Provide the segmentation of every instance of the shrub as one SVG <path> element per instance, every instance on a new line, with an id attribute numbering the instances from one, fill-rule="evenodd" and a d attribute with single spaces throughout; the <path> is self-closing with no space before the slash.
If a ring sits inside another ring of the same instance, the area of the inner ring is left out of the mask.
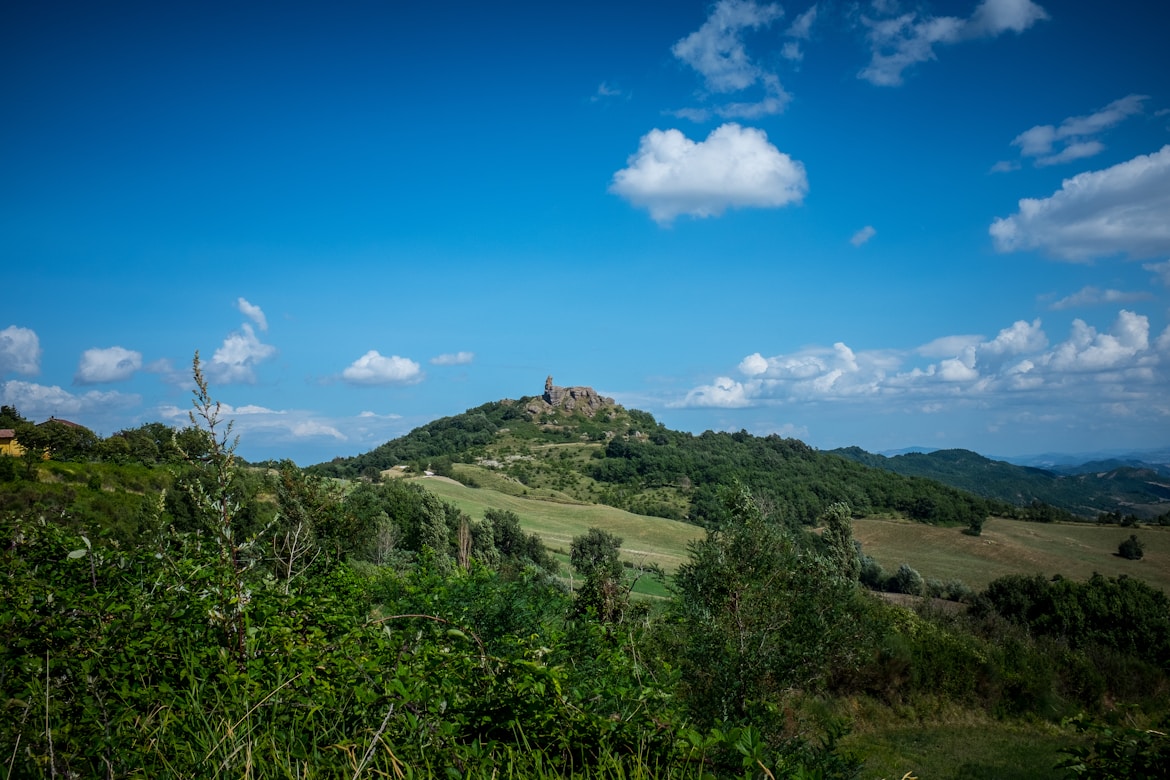
<path id="1" fill-rule="evenodd" d="M 1139 560 L 1143 558 L 1144 552 L 1144 543 L 1139 540 L 1135 535 L 1131 534 L 1129 538 L 1120 543 L 1118 550 L 1118 554 L 1122 557 L 1129 560 Z"/>
<path id="2" fill-rule="evenodd" d="M 922 595 L 925 588 L 925 583 L 921 574 L 907 564 L 903 563 L 889 581 L 886 587 L 894 592 L 913 595 Z"/>

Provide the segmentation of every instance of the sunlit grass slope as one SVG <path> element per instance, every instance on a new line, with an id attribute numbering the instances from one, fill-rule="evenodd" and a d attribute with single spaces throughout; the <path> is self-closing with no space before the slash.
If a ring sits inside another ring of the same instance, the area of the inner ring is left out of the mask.
<path id="1" fill-rule="evenodd" d="M 522 527 L 528 532 L 538 534 L 549 548 L 567 551 L 573 537 L 583 534 L 591 527 L 596 527 L 622 537 L 622 558 L 634 562 L 656 563 L 670 574 L 686 559 L 688 542 L 704 537 L 704 531 L 696 526 L 663 518 L 642 516 L 604 505 L 560 503 L 505 494 L 483 488 L 470 488 L 453 481 L 441 478 L 423 478 L 422 483 L 427 490 L 454 504 L 474 518 L 482 518 L 486 509 L 511 510 L 520 517 Z"/>
<path id="2" fill-rule="evenodd" d="M 854 536 L 863 543 L 863 551 L 875 558 L 888 572 L 907 562 L 925 577 L 943 580 L 958 579 L 977 589 L 982 589 L 992 580 L 1008 574 L 1060 574 L 1071 579 L 1086 580 L 1095 572 L 1108 576 L 1129 575 L 1170 593 L 1170 528 L 1160 527 L 1129 528 L 1067 523 L 1042 524 L 993 518 L 986 523 L 981 537 L 964 535 L 959 528 L 942 528 L 898 520 L 867 518 L 854 521 Z M 1134 533 L 1146 546 L 1143 560 L 1127 560 L 1117 556 L 1118 544 Z"/>
<path id="3" fill-rule="evenodd" d="M 863 543 L 863 552 L 874 557 L 888 571 L 893 571 L 902 563 L 909 563 L 925 577 L 946 580 L 958 579 L 979 590 L 996 578 L 1010 574 L 1060 574 L 1071 579 L 1086 580 L 1095 572 L 1108 576 L 1130 575 L 1170 593 L 1170 528 L 1148 526 L 1135 529 L 1089 524 L 1042 524 L 994 518 L 987 522 L 980 537 L 965 536 L 958 527 L 943 528 L 897 519 L 867 518 L 854 520 L 854 537 Z M 622 558 L 635 562 L 654 562 L 672 573 L 687 557 L 687 544 L 705 534 L 699 527 L 671 520 L 637 515 L 603 505 L 554 502 L 469 487 L 438 477 L 423 479 L 424 487 L 478 519 L 489 508 L 515 511 L 527 531 L 539 534 L 550 548 L 567 551 L 572 538 L 595 526 L 623 538 Z M 1131 562 L 1116 555 L 1118 544 L 1133 533 L 1146 545 L 1144 559 Z"/>

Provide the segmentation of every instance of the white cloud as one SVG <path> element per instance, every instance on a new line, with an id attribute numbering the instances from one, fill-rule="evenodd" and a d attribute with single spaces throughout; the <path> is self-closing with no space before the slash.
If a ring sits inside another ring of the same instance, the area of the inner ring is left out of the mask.
<path id="1" fill-rule="evenodd" d="M 367 410 L 359 413 L 358 417 L 361 418 L 380 419 L 389 420 L 396 420 L 401 419 L 401 415 L 390 413 L 392 414 L 378 414 L 372 411 Z"/>
<path id="2" fill-rule="evenodd" d="M 1005 32 L 1021 33 L 1038 21 L 1049 18 L 1044 9 L 1030 0 L 983 0 L 973 13 L 968 23 L 966 33 L 969 37 L 993 37 Z"/>
<path id="3" fill-rule="evenodd" d="M 225 402 L 220 402 L 220 419 L 233 421 L 233 432 L 240 437 L 242 443 L 252 446 L 310 440 L 331 439 L 344 442 L 350 439 L 338 427 L 337 422 L 306 410 L 276 410 L 253 404 L 234 406 Z M 156 410 L 159 416 L 173 425 L 184 426 L 189 424 L 189 410 L 172 405 L 163 405 Z"/>
<path id="4" fill-rule="evenodd" d="M 240 312 L 253 321 L 259 327 L 261 331 L 268 331 L 268 325 L 266 316 L 260 307 L 249 303 L 244 297 L 239 297 L 237 301 L 237 306 Z"/>
<path id="5" fill-rule="evenodd" d="M 1170 260 L 1157 263 L 1147 263 L 1142 265 L 1143 269 L 1152 273 L 1159 279 L 1163 285 L 1170 287 Z"/>
<path id="6" fill-rule="evenodd" d="M 598 102 L 613 98 L 622 98 L 627 100 L 631 97 L 628 92 L 610 85 L 606 82 L 601 82 L 596 91 L 590 98 L 590 102 Z"/>
<path id="7" fill-rule="evenodd" d="M 92 384 L 122 381 L 128 379 L 142 367 L 142 353 L 116 346 L 105 349 L 94 348 L 85 351 L 82 355 L 74 380 L 76 384 Z"/>
<path id="8" fill-rule="evenodd" d="M 792 62 L 800 62 L 803 58 L 803 52 L 800 41 L 808 40 L 811 35 L 811 27 L 815 23 L 818 13 L 818 6 L 815 4 L 797 17 L 785 32 L 785 36 L 796 39 L 784 43 L 781 50 L 781 56 Z"/>
<path id="9" fill-rule="evenodd" d="M 708 89 L 714 92 L 725 93 L 744 89 L 755 83 L 762 73 L 747 54 L 742 38 L 744 31 L 766 26 L 783 15 L 781 8 L 774 4 L 760 6 L 750 0 L 720 0 L 713 8 L 709 17 L 699 29 L 677 42 L 672 48 L 672 53 L 703 76 Z"/>
<path id="10" fill-rule="evenodd" d="M 256 379 L 254 369 L 256 365 L 276 353 L 276 347 L 260 342 L 250 324 L 244 323 L 239 331 L 233 332 L 226 337 L 223 343 L 215 352 L 208 366 L 208 374 L 215 381 L 221 383 L 254 383 Z"/>
<path id="11" fill-rule="evenodd" d="M 708 18 L 698 30 L 678 41 L 672 48 L 673 55 L 703 76 L 705 88 L 711 93 L 722 94 L 739 92 L 760 83 L 764 90 L 764 97 L 757 101 L 740 101 L 709 109 L 683 109 L 673 112 L 677 116 L 703 122 L 713 115 L 728 119 L 738 118 L 749 119 L 782 112 L 790 99 L 777 75 L 761 68 L 753 62 L 746 49 L 743 38 L 745 32 L 768 26 L 783 15 L 782 9 L 776 4 L 760 5 L 750 0 L 720 0 L 712 9 Z"/>
<path id="12" fill-rule="evenodd" d="M 1110 304 L 1127 303 L 1152 299 L 1152 294 L 1145 292 L 1126 292 L 1110 289 L 1102 290 L 1093 286 L 1086 286 L 1079 291 L 1054 302 L 1048 306 L 1050 310 L 1063 310 L 1073 308 Z"/>
<path id="13" fill-rule="evenodd" d="M 474 353 L 467 351 L 459 351 L 461 352 L 442 354 L 432 358 L 428 361 L 434 365 L 444 366 L 463 365 L 472 363 L 474 359 Z"/>
<path id="14" fill-rule="evenodd" d="M 975 368 L 973 354 L 960 358 L 953 358 L 941 361 L 939 365 L 938 374 L 943 381 L 952 382 L 961 382 L 973 380 L 979 377 L 979 373 Z"/>
<path id="15" fill-rule="evenodd" d="M 800 202 L 809 189 L 804 166 L 770 144 L 764 131 L 728 123 L 714 130 L 705 141 L 693 142 L 677 130 L 653 130 L 641 139 L 639 150 L 627 160 L 629 166 L 615 173 L 609 191 L 626 199 L 635 206 L 648 209 L 652 218 L 660 224 L 667 224 L 683 213 L 697 217 L 719 216 L 728 208 L 756 207 L 773 208 Z"/>
<path id="16" fill-rule="evenodd" d="M 296 438 L 308 438 L 325 436 L 344 441 L 348 438 L 334 427 L 323 423 L 311 420 L 294 423 L 290 428 L 290 433 Z"/>
<path id="17" fill-rule="evenodd" d="M 1155 153 L 1138 157 L 1103 170 L 1082 173 L 1063 181 L 1061 189 L 1045 199 L 1024 198 L 1019 201 L 1019 211 L 1013 216 L 996 219 L 988 229 L 999 252 L 1041 249 L 1060 260 L 1083 261 L 1122 254 L 1137 258 L 1170 253 L 1170 144 Z"/>
<path id="18" fill-rule="evenodd" d="M 768 371 L 768 361 L 757 352 L 744 358 L 738 366 L 740 372 L 750 377 L 762 375 Z"/>
<path id="19" fill-rule="evenodd" d="M 28 419 L 43 419 L 53 416 L 65 418 L 97 418 L 104 419 L 114 411 L 135 406 L 141 402 L 140 396 L 112 391 L 102 392 L 94 390 L 81 394 L 73 394 L 57 386 L 49 386 L 15 380 L 10 380 L 2 385 L 0 396 L 4 404 L 15 406 Z"/>
<path id="20" fill-rule="evenodd" d="M 943 358 L 960 354 L 969 348 L 973 348 L 983 341 L 983 337 L 978 335 L 952 335 L 938 338 L 916 349 L 915 353 L 921 356 L 929 358 Z"/>
<path id="21" fill-rule="evenodd" d="M 354 362 L 342 372 L 343 379 L 354 385 L 414 384 L 422 380 L 423 376 L 419 364 L 412 360 L 395 355 L 387 357 L 374 350 L 370 350 Z"/>
<path id="22" fill-rule="evenodd" d="M 740 383 L 728 377 L 717 377 L 711 385 L 702 386 L 692 389 L 678 405 L 686 407 L 719 408 L 743 408 L 752 404 L 752 399 L 760 385 L 759 382 Z"/>
<path id="23" fill-rule="evenodd" d="M 1115 126 L 1131 116 L 1141 113 L 1148 96 L 1130 94 L 1089 115 L 1066 118 L 1059 126 L 1049 125 L 1037 125 L 1020 134 L 1012 141 L 1012 145 L 1019 147 L 1021 156 L 1035 158 L 1035 165 L 1042 167 L 1094 156 L 1105 148 L 1103 143 L 1093 137 Z M 1057 151 L 1057 145 L 1063 146 Z"/>
<path id="24" fill-rule="evenodd" d="M 1012 326 L 1002 329 L 992 341 L 981 344 L 978 348 L 982 354 L 1000 356 L 1011 356 L 1034 352 L 1044 349 L 1048 343 L 1047 337 L 1042 329 L 1040 319 L 1035 319 L 1031 324 L 1022 320 L 1015 322 Z"/>
<path id="25" fill-rule="evenodd" d="M 790 37 L 806 40 L 810 37 L 812 25 L 815 23 L 818 13 L 818 5 L 815 4 L 798 16 L 789 27 L 785 34 Z"/>
<path id="26" fill-rule="evenodd" d="M 741 382 L 725 376 L 691 390 L 671 405 L 678 407 L 737 408 L 864 401 L 874 413 L 893 410 L 918 413 L 927 408 L 937 413 L 962 408 L 988 408 L 997 404 L 1045 411 L 1058 404 L 1108 404 L 1111 415 L 1124 408 L 1130 413 L 1145 413 L 1163 397 L 1170 397 L 1170 327 L 1151 344 L 1149 321 L 1145 316 L 1121 309 L 1113 325 L 1104 333 L 1078 319 L 1073 324 L 1068 338 L 1051 347 L 1040 321 L 1016 321 L 989 340 L 970 335 L 941 337 L 913 350 L 855 350 L 840 342 L 830 347 L 812 347 L 767 358 L 756 352 L 740 361 Z"/>
<path id="27" fill-rule="evenodd" d="M 876 230 L 872 226 L 868 225 L 857 231 L 851 238 L 850 243 L 857 248 L 866 243 L 876 234 Z"/>
<path id="28" fill-rule="evenodd" d="M 934 47 L 940 44 L 952 44 L 965 40 L 997 36 L 1008 31 L 1019 33 L 1048 16 L 1044 9 L 1029 0 L 984 0 L 967 19 L 956 17 L 920 17 L 915 11 L 884 19 L 861 18 L 862 24 L 867 27 L 872 54 L 870 63 L 859 73 L 859 77 L 879 86 L 896 86 L 902 83 L 904 70 L 914 64 L 936 59 Z M 873 7 L 880 12 L 894 10 L 888 5 Z"/>
<path id="29" fill-rule="evenodd" d="M 1097 371 L 1116 368 L 1133 358 L 1137 353 L 1148 349 L 1149 324 L 1146 317 L 1122 309 L 1110 333 L 1099 333 L 1080 319 L 1074 320 L 1070 338 L 1056 347 L 1048 359 L 1048 363 L 1052 368 L 1062 371 Z"/>
<path id="30" fill-rule="evenodd" d="M 144 370 L 150 373 L 158 374 L 164 383 L 186 388 L 194 388 L 192 374 L 186 370 L 182 371 L 176 370 L 172 362 L 166 358 L 160 358 L 145 365 Z"/>
<path id="31" fill-rule="evenodd" d="M 1037 159 L 1035 164 L 1040 167 L 1053 165 L 1094 156 L 1104 150 L 1104 144 L 1096 140 L 1072 143 L 1068 145 L 1058 153 Z"/>
<path id="32" fill-rule="evenodd" d="M 13 325 L 0 331 L 0 375 L 11 372 L 26 375 L 34 375 L 39 372 L 40 360 L 42 352 L 37 334 L 33 330 Z"/>

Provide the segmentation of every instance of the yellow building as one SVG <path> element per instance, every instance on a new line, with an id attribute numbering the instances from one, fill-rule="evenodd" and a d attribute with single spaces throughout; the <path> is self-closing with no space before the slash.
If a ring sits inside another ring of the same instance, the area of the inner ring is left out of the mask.
<path id="1" fill-rule="evenodd" d="M 25 450 L 16 439 L 14 429 L 0 429 L 0 455 L 6 455 L 14 457 L 18 457 L 22 455 Z"/>

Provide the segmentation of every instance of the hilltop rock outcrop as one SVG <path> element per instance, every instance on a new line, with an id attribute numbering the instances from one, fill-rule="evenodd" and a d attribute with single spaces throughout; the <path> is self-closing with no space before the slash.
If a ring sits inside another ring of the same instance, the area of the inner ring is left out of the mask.
<path id="1" fill-rule="evenodd" d="M 534 399 L 527 405 L 526 412 L 533 416 L 559 409 L 569 412 L 579 412 L 591 418 L 603 409 L 616 406 L 614 399 L 599 395 L 593 388 L 581 386 L 569 387 L 558 387 L 553 384 L 553 380 L 550 375 L 546 380 L 544 393 L 540 398 Z"/>

